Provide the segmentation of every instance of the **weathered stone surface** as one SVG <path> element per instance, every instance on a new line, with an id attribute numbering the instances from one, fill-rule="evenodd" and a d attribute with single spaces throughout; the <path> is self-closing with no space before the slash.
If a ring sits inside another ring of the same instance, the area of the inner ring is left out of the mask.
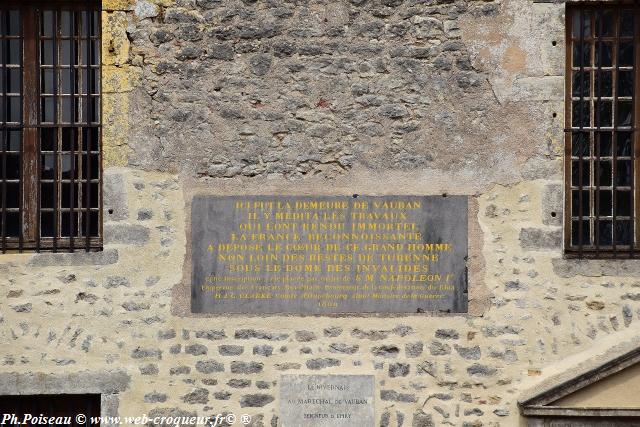
<path id="1" fill-rule="evenodd" d="M 205 330 L 203 331 L 196 331 L 195 334 L 196 338 L 201 338 L 209 340 L 219 340 L 227 337 L 223 330 Z"/>
<path id="2" fill-rule="evenodd" d="M 128 212 L 127 193 L 125 190 L 125 182 L 123 174 L 116 172 L 105 172 L 103 180 L 104 202 L 105 216 L 108 221 L 121 221 L 128 218 Z"/>
<path id="3" fill-rule="evenodd" d="M 105 281 L 104 286 L 104 287 L 108 289 L 120 287 L 130 287 L 130 282 L 128 278 L 121 276 L 108 276 Z"/>
<path id="4" fill-rule="evenodd" d="M 114 249 L 107 249 L 101 252 L 93 252 L 55 253 L 42 253 L 34 255 L 29 261 L 29 265 L 33 267 L 60 266 L 80 266 L 103 265 L 115 264 L 118 260 L 118 252 Z"/>
<path id="5" fill-rule="evenodd" d="M 112 371 L 96 371 L 92 372 L 84 371 L 74 372 L 63 374 L 23 373 L 0 373 L 0 393 L 4 395 L 29 394 L 64 394 L 85 393 L 89 394 L 118 393 L 127 390 L 131 381 L 130 375 L 121 369 Z"/>
<path id="6" fill-rule="evenodd" d="M 271 356 L 273 353 L 273 347 L 269 345 L 258 345 L 253 347 L 253 354 L 267 357 Z"/>
<path id="7" fill-rule="evenodd" d="M 231 364 L 231 372 L 238 374 L 254 374 L 262 372 L 264 365 L 263 363 L 253 362 L 249 362 L 233 361 Z"/>
<path id="8" fill-rule="evenodd" d="M 466 369 L 469 375 L 481 376 L 492 376 L 497 373 L 497 369 L 489 366 L 476 363 Z"/>
<path id="9" fill-rule="evenodd" d="M 160 331 L 159 330 L 157 335 L 159 340 L 167 340 L 175 338 L 177 334 L 176 333 L 175 329 L 170 329 L 168 330 Z"/>
<path id="10" fill-rule="evenodd" d="M 481 356 L 481 351 L 479 346 L 468 347 L 464 347 L 456 345 L 454 345 L 456 352 L 462 357 L 468 360 L 479 360 Z"/>
<path id="11" fill-rule="evenodd" d="M 243 346 L 231 345 L 222 345 L 218 347 L 219 353 L 224 356 L 236 356 L 241 354 L 245 351 Z"/>
<path id="12" fill-rule="evenodd" d="M 132 351 L 131 356 L 134 359 L 151 358 L 162 359 L 162 351 L 158 349 L 150 348 L 142 348 L 138 347 Z"/>
<path id="13" fill-rule="evenodd" d="M 284 333 L 274 333 L 249 329 L 243 329 L 235 331 L 235 339 L 250 339 L 252 338 L 276 341 L 281 341 L 287 339 L 289 335 Z"/>
<path id="14" fill-rule="evenodd" d="M 438 341 L 434 341 L 430 343 L 429 348 L 430 354 L 435 356 L 442 355 L 446 355 L 451 353 L 451 347 L 447 344 Z"/>
<path id="15" fill-rule="evenodd" d="M 182 399 L 185 403 L 190 404 L 203 404 L 208 403 L 209 399 L 209 390 L 203 388 L 199 388 L 183 396 Z"/>
<path id="16" fill-rule="evenodd" d="M 227 382 L 228 386 L 232 388 L 246 388 L 251 386 L 251 380 L 243 379 L 232 379 Z"/>
<path id="17" fill-rule="evenodd" d="M 208 349 L 206 346 L 199 344 L 192 344 L 185 346 L 185 353 L 188 354 L 195 356 L 204 355 L 208 353 Z"/>
<path id="18" fill-rule="evenodd" d="M 416 357 L 420 356 L 423 352 L 424 346 L 422 342 L 418 342 L 414 343 L 407 343 L 405 346 L 405 354 L 409 357 Z"/>
<path id="19" fill-rule="evenodd" d="M 353 354 L 357 352 L 360 346 L 356 345 L 350 345 L 342 343 L 334 343 L 329 346 L 329 351 L 333 353 L 349 354 Z"/>
<path id="20" fill-rule="evenodd" d="M 413 394 L 404 393 L 400 393 L 394 390 L 380 390 L 380 396 L 381 400 L 386 401 L 405 402 L 409 402 L 409 403 L 417 401 L 417 397 Z"/>
<path id="21" fill-rule="evenodd" d="M 379 356 L 387 358 L 391 358 L 395 357 L 399 354 L 400 350 L 397 346 L 389 345 L 383 345 L 381 346 L 377 346 L 372 348 L 372 352 L 375 356 Z"/>
<path id="22" fill-rule="evenodd" d="M 269 404 L 275 400 L 273 396 L 265 394 L 249 394 L 241 397 L 240 402 L 240 407 L 263 407 Z"/>
<path id="23" fill-rule="evenodd" d="M 295 337 L 296 341 L 303 342 L 309 342 L 315 340 L 316 340 L 316 334 L 310 331 L 296 331 L 295 333 Z"/>
<path id="24" fill-rule="evenodd" d="M 185 375 L 190 373 L 191 372 L 191 368 L 187 366 L 177 366 L 179 367 L 174 367 L 170 368 L 170 375 Z"/>
<path id="25" fill-rule="evenodd" d="M 329 328 L 325 328 L 323 332 L 326 337 L 336 337 L 341 335 L 343 331 L 343 329 L 339 327 L 327 327 Z"/>
<path id="26" fill-rule="evenodd" d="M 412 421 L 412 427 L 435 427 L 435 424 L 431 415 L 427 414 L 420 410 L 414 413 Z"/>
<path id="27" fill-rule="evenodd" d="M 166 402 L 166 401 L 168 397 L 165 393 L 152 392 L 152 393 L 145 394 L 144 399 L 145 403 L 161 403 Z"/>
<path id="28" fill-rule="evenodd" d="M 459 334 L 456 330 L 450 329 L 438 329 L 435 334 L 435 337 L 441 339 L 450 339 L 454 340 L 459 338 Z"/>
<path id="29" fill-rule="evenodd" d="M 389 364 L 389 377 L 405 377 L 409 374 L 410 370 L 410 366 L 409 364 L 401 363 L 391 363 L 393 364 Z"/>
<path id="30" fill-rule="evenodd" d="M 280 383 L 280 409 L 279 414 L 283 425 L 330 425 L 338 427 L 349 427 L 354 425 L 354 418 L 358 425 L 374 425 L 374 376 L 367 375 L 282 375 Z M 325 419 L 311 420 L 305 415 L 310 413 L 327 414 Z M 308 404 L 300 405 L 299 400 L 308 401 Z M 350 417 L 341 418 L 341 414 L 350 414 Z"/>
<path id="31" fill-rule="evenodd" d="M 558 226 L 562 226 L 563 216 L 563 186 L 559 183 L 554 184 L 545 185 L 542 197 L 542 221 L 544 225 Z"/>
<path id="32" fill-rule="evenodd" d="M 561 247 L 562 237 L 561 229 L 552 229 L 548 230 L 532 228 L 523 228 L 520 232 L 520 244 L 524 249 L 535 250 L 556 249 Z"/>
<path id="33" fill-rule="evenodd" d="M 104 226 L 104 239 L 106 244 L 133 245 L 141 246 L 149 241 L 150 231 L 148 228 L 138 225 L 125 224 L 121 223 L 106 223 Z"/>
<path id="34" fill-rule="evenodd" d="M 141 375 L 156 375 L 160 372 L 159 371 L 157 364 L 148 364 L 140 367 L 140 371 Z"/>
<path id="35" fill-rule="evenodd" d="M 563 278 L 569 278 L 577 276 L 595 277 L 606 276 L 629 277 L 636 277 L 640 275 L 640 266 L 637 262 L 628 260 L 588 260 L 570 259 L 552 258 L 552 262 L 554 273 Z"/>
<path id="36" fill-rule="evenodd" d="M 224 366 L 223 364 L 213 360 L 205 360 L 203 361 L 198 361 L 196 364 L 196 370 L 201 373 L 208 374 L 216 372 L 224 372 Z"/>
<path id="37" fill-rule="evenodd" d="M 340 360 L 333 358 L 317 358 L 315 359 L 311 359 L 306 362 L 307 368 L 313 370 L 319 370 L 340 365 Z"/>

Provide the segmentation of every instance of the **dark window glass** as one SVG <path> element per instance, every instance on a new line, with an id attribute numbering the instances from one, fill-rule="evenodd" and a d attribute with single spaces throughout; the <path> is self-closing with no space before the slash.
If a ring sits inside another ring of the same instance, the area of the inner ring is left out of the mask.
<path id="1" fill-rule="evenodd" d="M 590 234 L 590 226 L 589 221 L 582 221 L 582 226 L 580 225 L 580 221 L 574 220 L 576 221 L 572 221 L 572 245 L 576 246 L 585 245 L 590 245 L 591 241 Z M 582 227 L 582 233 L 579 232 Z"/>
<path id="2" fill-rule="evenodd" d="M 612 144 L 611 142 L 612 136 L 611 132 L 597 132 L 596 135 L 596 154 L 595 152 L 596 157 L 604 157 L 611 156 L 611 150 Z"/>
<path id="3" fill-rule="evenodd" d="M 577 132 L 572 135 L 572 155 L 576 157 L 584 156 L 589 156 L 590 152 L 590 148 L 589 135 L 590 134 L 582 132 Z"/>

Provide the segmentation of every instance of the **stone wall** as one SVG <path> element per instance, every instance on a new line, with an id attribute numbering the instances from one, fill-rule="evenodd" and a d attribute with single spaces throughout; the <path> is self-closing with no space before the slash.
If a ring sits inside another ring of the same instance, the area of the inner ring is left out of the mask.
<path id="1" fill-rule="evenodd" d="M 526 383 L 545 374 L 545 367 L 565 363 L 567 356 L 598 346 L 601 337 L 638 326 L 640 319 L 639 261 L 574 261 L 561 258 L 564 25 L 564 4 L 528 1 L 376 0 L 326 1 L 112 0 L 104 2 L 105 249 L 101 253 L 1 255 L 0 262 L 0 373 L 64 375 L 72 371 L 125 372 L 131 379 L 120 393 L 120 415 L 248 413 L 256 426 L 278 424 L 278 384 L 281 373 L 368 374 L 376 376 L 376 416 L 380 426 L 514 426 L 520 423 L 516 402 Z M 253 316 L 193 317 L 176 306 L 187 300 L 190 197 L 199 194 L 468 194 L 477 207 L 470 220 L 478 228 L 469 241 L 479 249 L 478 269 L 470 280 L 471 304 L 479 309 L 465 316 L 436 315 L 340 317 Z"/>

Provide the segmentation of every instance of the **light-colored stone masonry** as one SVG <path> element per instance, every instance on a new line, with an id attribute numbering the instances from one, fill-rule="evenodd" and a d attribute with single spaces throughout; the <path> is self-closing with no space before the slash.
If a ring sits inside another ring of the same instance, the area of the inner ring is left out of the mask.
<path id="1" fill-rule="evenodd" d="M 104 392 L 117 394 L 119 415 L 251 413 L 254 426 L 278 425 L 278 379 L 282 373 L 373 374 L 376 380 L 376 416 L 380 426 L 520 426 L 516 402 L 522 392 L 538 380 L 571 366 L 572 356 L 583 351 L 597 352 L 602 342 L 640 325 L 639 261 L 576 261 L 561 258 L 564 25 L 564 4 L 516 0 L 491 1 L 415 0 L 288 1 L 280 0 L 115 0 L 104 2 L 104 61 L 105 251 L 98 254 L 13 254 L 0 256 L 0 375 L 43 375 L 57 385 L 72 372 L 90 376 L 90 388 L 102 384 L 92 373 L 116 376 L 118 384 Z M 473 312 L 465 316 L 308 317 L 278 316 L 191 317 L 184 305 L 188 298 L 189 199 L 195 194 L 442 194 L 468 194 L 474 199 L 472 245 L 480 251 L 469 283 Z"/>

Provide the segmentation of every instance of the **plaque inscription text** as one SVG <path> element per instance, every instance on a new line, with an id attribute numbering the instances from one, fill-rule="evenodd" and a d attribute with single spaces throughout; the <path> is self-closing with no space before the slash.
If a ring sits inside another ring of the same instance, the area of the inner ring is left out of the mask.
<path id="1" fill-rule="evenodd" d="M 336 313 L 402 313 L 436 311 L 465 312 L 467 308 L 466 260 L 467 256 L 467 198 L 462 196 L 406 196 L 356 197 L 334 196 L 315 197 L 301 196 L 238 196 L 228 197 L 196 196 L 192 205 L 192 313 L 288 313 L 311 314 Z"/>
<path id="2" fill-rule="evenodd" d="M 374 375 L 282 375 L 280 383 L 280 415 L 283 427 L 296 427 L 300 426 L 311 427 L 371 427 L 375 426 L 374 401 Z"/>

